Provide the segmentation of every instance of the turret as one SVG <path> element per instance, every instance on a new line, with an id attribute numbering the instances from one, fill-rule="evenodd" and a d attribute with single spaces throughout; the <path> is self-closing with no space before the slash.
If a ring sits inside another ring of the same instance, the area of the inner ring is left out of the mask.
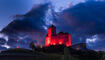
<path id="1" fill-rule="evenodd" d="M 50 37 L 54 35 L 56 35 L 56 28 L 53 24 L 52 26 L 48 28 L 48 36 Z"/>

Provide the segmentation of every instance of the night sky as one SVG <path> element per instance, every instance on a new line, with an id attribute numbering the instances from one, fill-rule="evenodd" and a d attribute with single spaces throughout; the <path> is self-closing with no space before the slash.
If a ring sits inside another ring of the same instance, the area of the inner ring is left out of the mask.
<path id="1" fill-rule="evenodd" d="M 4 29 L 4 25 L 5 26 L 11 22 L 12 21 L 11 17 L 14 15 L 19 14 L 24 14 L 29 11 L 30 11 L 34 4 L 46 3 L 48 1 L 46 0 L 14 0 L 16 1 L 12 0 L 10 1 L 8 0 L 0 0 L 0 31 L 3 27 Z M 76 1 L 71 0 L 67 0 L 63 1 L 59 0 L 52 0 L 52 1 L 55 6 L 56 11 L 60 11 L 58 10 L 62 7 L 64 8 L 67 7 L 72 1 L 74 5 L 75 4 L 82 2 L 84 0 L 74 0 Z"/>
<path id="2" fill-rule="evenodd" d="M 78 0 L 14 0 L 9 1 L 5 0 L 0 0 L 0 32 L 1 30 L 0 37 L 0 50 L 4 50 L 10 48 L 15 48 L 19 45 L 22 48 L 29 48 L 28 45 L 33 41 L 38 45 L 44 45 L 44 39 L 46 35 L 48 27 L 52 24 L 56 25 L 57 29 L 57 32 L 63 31 L 64 32 L 68 32 L 71 34 L 72 40 L 72 46 L 73 44 L 82 43 L 80 42 L 85 43 L 87 44 L 87 48 L 95 50 L 100 50 L 105 51 L 105 14 L 105 1 L 103 0 L 98 1 L 98 0 Z M 50 3 L 48 2 L 50 1 Z"/>

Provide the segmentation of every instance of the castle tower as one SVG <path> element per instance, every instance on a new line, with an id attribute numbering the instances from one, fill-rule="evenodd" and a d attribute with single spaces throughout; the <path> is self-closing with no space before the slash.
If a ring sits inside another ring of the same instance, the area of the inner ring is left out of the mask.
<path id="1" fill-rule="evenodd" d="M 52 41 L 52 36 L 56 35 L 56 28 L 53 24 L 52 26 L 48 28 L 48 33 L 45 39 L 45 46 L 47 46 L 51 45 Z"/>
<path id="2" fill-rule="evenodd" d="M 50 28 L 49 26 L 48 33 L 49 38 L 50 37 L 56 35 L 56 28 L 53 24 Z"/>

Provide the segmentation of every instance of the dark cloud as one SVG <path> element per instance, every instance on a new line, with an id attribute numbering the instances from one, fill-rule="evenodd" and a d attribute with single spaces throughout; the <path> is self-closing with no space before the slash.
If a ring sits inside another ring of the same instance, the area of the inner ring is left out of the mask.
<path id="1" fill-rule="evenodd" d="M 14 20 L 6 27 L 1 31 L 4 32 L 8 32 L 21 31 L 27 31 L 32 30 L 30 31 L 34 30 L 38 30 L 36 31 L 41 30 L 45 30 L 41 27 L 44 25 L 45 25 L 44 20 L 43 20 L 45 15 L 45 11 L 46 12 L 48 8 L 48 4 L 44 4 L 46 5 L 38 5 L 37 8 L 35 4 L 35 6 L 32 10 L 24 15 L 16 15 L 15 20 Z"/>
<path id="2" fill-rule="evenodd" d="M 105 15 L 104 10 L 105 12 L 105 8 L 104 5 L 105 7 L 105 2 L 88 2 L 86 3 L 82 3 L 75 6 L 71 8 L 67 9 L 62 12 L 63 19 L 65 22 L 66 23 L 62 23 L 66 26 L 64 27 L 68 26 L 70 29 L 68 30 L 73 30 L 75 32 L 80 32 L 90 34 L 105 33 L 105 27 L 104 29 L 105 23 L 105 16 L 104 18 Z"/>
<path id="3" fill-rule="evenodd" d="M 60 13 L 58 17 L 59 17 L 60 21 L 59 19 L 57 23 L 56 21 L 57 24 L 56 24 L 59 30 L 63 31 L 70 32 L 72 36 L 72 43 L 86 42 L 86 40 L 87 38 L 97 34 L 97 35 L 100 34 L 105 34 L 105 2 L 101 2 L 97 1 L 99 2 L 91 1 L 93 2 L 89 2 L 81 3 L 79 4 L 64 10 L 64 11 Z M 105 43 L 103 43 L 105 40 L 104 38 L 103 42 L 100 38 L 99 40 L 101 40 L 100 44 L 103 45 L 105 44 Z M 97 45 L 99 48 L 99 45 L 98 44 L 94 44 L 96 45 L 95 47 L 95 49 Z"/>
<path id="4" fill-rule="evenodd" d="M 0 45 L 2 45 L 6 43 L 6 40 L 4 38 L 0 38 Z"/>
<path id="5" fill-rule="evenodd" d="M 10 46 L 12 47 L 10 48 L 16 48 L 18 46 L 21 48 L 25 48 L 29 49 L 30 47 L 29 46 L 31 42 L 37 43 L 37 40 L 33 40 L 31 36 L 26 35 L 20 36 L 18 34 L 18 38 L 17 39 L 14 37 L 9 37 L 9 41 L 6 43 Z M 16 36 L 17 36 L 17 35 L 16 34 Z"/>
<path id="6" fill-rule="evenodd" d="M 0 51 L 7 50 L 7 48 L 3 47 L 0 46 Z"/>
<path id="7" fill-rule="evenodd" d="M 7 43 L 7 44 L 13 48 L 17 48 L 15 47 L 19 45 L 21 48 L 29 48 L 29 44 L 33 41 L 36 42 L 40 42 L 44 41 L 45 34 L 46 32 L 44 28 L 43 27 L 45 24 L 44 20 L 46 12 L 48 8 L 48 4 L 41 4 L 43 5 L 40 4 L 38 5 L 36 5 L 31 9 L 32 10 L 27 13 L 23 15 L 18 15 L 14 16 L 14 20 L 9 24 L 7 24 L 9 25 L 5 27 L 1 32 L 2 33 L 8 35 L 9 38 L 7 39 L 9 39 Z M 26 36 L 28 37 L 25 37 Z M 43 43 L 44 45 L 44 42 Z"/>

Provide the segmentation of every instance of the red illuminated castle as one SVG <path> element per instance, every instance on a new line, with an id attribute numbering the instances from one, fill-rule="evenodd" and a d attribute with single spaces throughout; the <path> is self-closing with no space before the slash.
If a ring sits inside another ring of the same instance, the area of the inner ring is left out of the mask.
<path id="1" fill-rule="evenodd" d="M 69 33 L 65 33 L 61 32 L 57 34 L 56 33 L 56 28 L 53 24 L 50 28 L 49 26 L 47 37 L 46 35 L 45 42 L 45 46 L 56 45 L 64 45 L 68 47 L 71 46 L 71 35 Z"/>

